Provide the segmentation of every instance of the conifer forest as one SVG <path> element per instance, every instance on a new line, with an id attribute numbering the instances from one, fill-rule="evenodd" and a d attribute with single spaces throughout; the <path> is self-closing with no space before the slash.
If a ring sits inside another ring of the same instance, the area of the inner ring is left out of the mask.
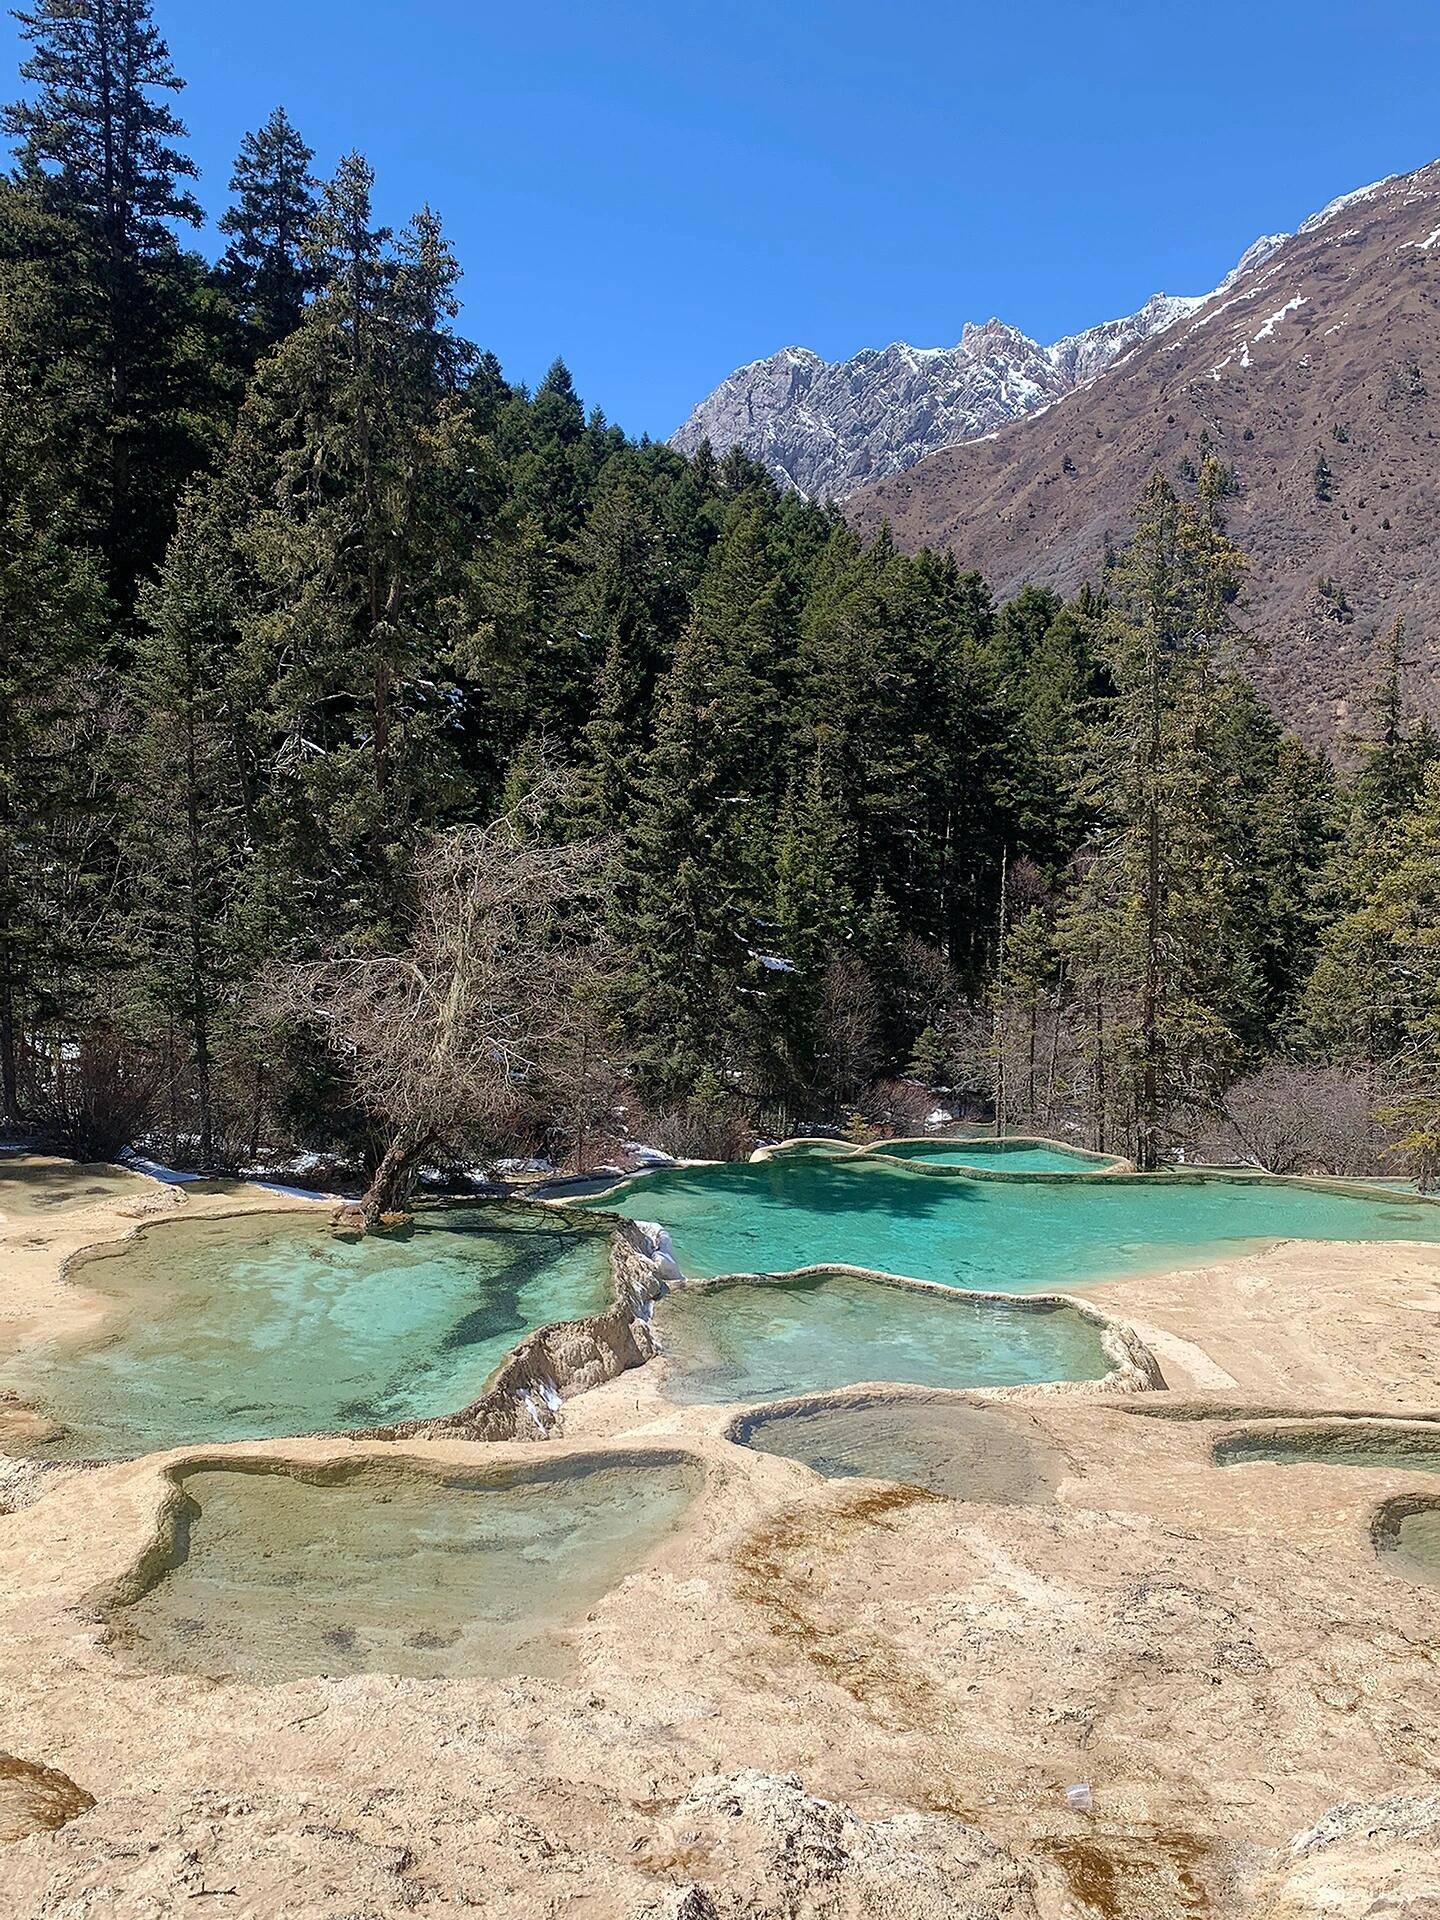
<path id="1" fill-rule="evenodd" d="M 1071 599 L 1031 586 L 1003 603 L 944 551 L 905 552 L 779 484 L 750 458 L 630 439 L 557 361 L 532 392 L 457 330 L 457 263 L 431 206 L 393 230 L 377 221 L 373 172 L 358 148 L 321 180 L 304 134 L 279 107 L 243 141 L 229 179 L 198 179 L 181 114 L 181 78 L 144 0 L 34 0 L 4 122 L 17 157 L 0 190 L 0 1101 L 4 1122 L 92 1159 L 133 1143 L 177 1166 L 238 1171 L 318 1156 L 406 1185 L 422 1165 L 457 1171 L 524 1154 L 584 1167 L 629 1136 L 687 1155 L 733 1156 L 764 1135 L 913 1128 L 933 1108 L 1118 1152 L 1146 1169 L 1195 1150 L 1280 1171 L 1430 1173 L 1440 1155 L 1440 753 L 1405 698 L 1413 635 L 1402 616 L 1376 634 L 1363 723 L 1326 755 L 1289 736 L 1253 687 L 1246 559 L 1226 530 L 1234 477 L 1216 452 L 1147 481 L 1095 578 Z M 195 245 L 204 203 L 224 238 L 218 259 Z"/>

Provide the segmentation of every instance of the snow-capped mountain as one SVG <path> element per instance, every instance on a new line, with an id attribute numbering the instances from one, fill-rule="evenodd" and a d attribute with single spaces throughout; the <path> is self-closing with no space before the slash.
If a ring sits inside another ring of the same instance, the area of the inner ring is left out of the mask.
<path id="1" fill-rule="evenodd" d="M 1250 562 L 1243 619 L 1262 643 L 1248 666 L 1284 720 L 1311 739 L 1331 740 L 1355 728 L 1376 671 L 1374 634 L 1401 614 L 1411 637 L 1410 697 L 1440 718 L 1440 505 L 1435 466 L 1440 445 L 1440 166 L 1439 162 L 1340 196 L 1290 234 L 1260 241 L 1210 299 L 1171 321 L 1053 404 L 1016 419 L 994 434 L 953 444 L 848 495 L 845 516 L 867 534 L 886 524 L 902 549 L 945 545 L 1004 599 L 1029 582 L 1068 593 L 1099 574 L 1105 551 L 1127 540 L 1137 494 L 1157 468 L 1185 489 L 1210 451 L 1230 470 L 1224 517 Z"/>
<path id="2" fill-rule="evenodd" d="M 697 406 L 670 443 L 690 454 L 707 438 L 719 454 L 737 444 L 808 498 L 843 498 L 869 482 L 903 471 L 934 451 L 992 433 L 1016 418 L 1033 413 L 1090 381 L 1124 354 L 1197 311 L 1213 294 L 1181 298 L 1157 292 L 1138 311 L 1044 346 L 998 319 L 965 325 L 957 346 L 921 349 L 899 342 L 831 364 L 804 347 L 792 346 L 737 370 Z M 1265 258 L 1286 236 L 1268 236 L 1254 245 L 1217 292 Z"/>

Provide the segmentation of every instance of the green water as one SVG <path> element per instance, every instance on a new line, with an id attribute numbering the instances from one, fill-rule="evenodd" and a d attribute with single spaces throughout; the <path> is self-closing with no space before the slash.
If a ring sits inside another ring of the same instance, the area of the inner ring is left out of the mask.
<path id="1" fill-rule="evenodd" d="M 1262 1463 L 1354 1467 L 1385 1471 L 1440 1471 L 1440 1430 L 1431 1433 L 1349 1424 L 1302 1429 L 1255 1430 L 1226 1436 L 1216 1443 L 1212 1454 L 1216 1464 L 1224 1466 Z"/>
<path id="2" fill-rule="evenodd" d="M 359 1468 L 337 1483 L 315 1484 L 285 1472 L 203 1471 L 187 1476 L 175 1564 L 139 1599 L 111 1614 L 111 1647 L 148 1667 L 260 1683 L 374 1671 L 423 1677 L 562 1673 L 572 1662 L 563 1634 L 673 1531 L 701 1483 L 701 1469 L 687 1461 L 667 1459 L 644 1463 L 592 1462 L 518 1469 L 484 1480 L 446 1479 L 389 1465 Z"/>
<path id="3" fill-rule="evenodd" d="M 920 1140 L 878 1144 L 874 1151 L 931 1165 L 969 1167 L 999 1173 L 1073 1173 L 1094 1172 L 1110 1164 L 1109 1158 L 1080 1150 L 1023 1141 L 959 1141 L 949 1139 L 929 1141 Z"/>
<path id="4" fill-rule="evenodd" d="M 900 1399 L 814 1409 L 759 1418 L 740 1437 L 752 1449 L 803 1462 L 828 1478 L 871 1477 L 916 1485 L 952 1498 L 998 1504 L 1027 1504 L 1049 1500 L 1067 1469 L 1063 1456 L 1034 1429 L 992 1409 L 923 1400 Z"/>
<path id="5" fill-rule="evenodd" d="M 106 1296 L 111 1310 L 84 1336 L 0 1356 L 0 1383 L 65 1426 L 56 1450 L 72 1457 L 129 1457 L 180 1444 L 352 1429 L 458 1410 L 479 1396 L 489 1375 L 517 1341 L 542 1324 L 595 1312 L 610 1302 L 609 1234 L 568 1229 L 522 1209 L 460 1209 L 420 1217 L 409 1239 L 336 1240 L 319 1217 L 278 1214 L 170 1221 L 71 1267 L 76 1284 Z"/>
<path id="6" fill-rule="evenodd" d="M 664 1390 L 671 1398 L 688 1403 L 758 1402 L 873 1380 L 946 1387 L 994 1386 L 1101 1377 L 1109 1368 L 1096 1327 L 1072 1309 L 1018 1310 L 995 1302 L 964 1302 L 839 1273 L 761 1284 L 737 1283 L 714 1289 L 676 1289 L 657 1305 L 654 1320 L 665 1358 Z"/>
<path id="7" fill-rule="evenodd" d="M 943 1179 L 879 1160 L 785 1159 L 657 1171 L 584 1203 L 666 1226 L 682 1270 L 695 1277 L 785 1271 L 811 1264 L 844 1263 L 977 1290 L 1041 1291 L 1132 1272 L 1163 1270 L 1287 1238 L 1342 1240 L 1440 1240 L 1440 1209 L 1432 1202 L 1377 1193 L 1374 1197 L 1311 1189 L 1276 1181 L 1166 1180 L 1119 1176 L 1092 1182 Z"/>

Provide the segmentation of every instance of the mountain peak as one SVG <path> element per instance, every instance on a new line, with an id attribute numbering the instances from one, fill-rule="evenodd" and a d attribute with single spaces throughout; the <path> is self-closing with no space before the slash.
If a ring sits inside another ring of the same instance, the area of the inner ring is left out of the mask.
<path id="1" fill-rule="evenodd" d="M 1217 287 L 1207 294 L 1181 297 L 1157 291 L 1135 311 L 1044 346 L 1000 317 L 964 324 L 956 346 L 921 348 L 899 340 L 831 363 L 807 348 L 792 346 L 736 370 L 693 410 L 670 443 L 687 454 L 708 438 L 719 453 L 737 443 L 805 497 L 841 499 L 875 481 L 904 471 L 933 452 L 990 434 L 1088 385 L 1153 337 L 1169 331 L 1262 270 L 1290 240 L 1328 228 L 1338 215 L 1381 199 L 1401 184 L 1422 183 L 1440 168 L 1438 162 L 1414 175 L 1389 177 L 1337 197 L 1301 225 L 1296 235 L 1272 234 L 1255 239 Z"/>
<path id="2" fill-rule="evenodd" d="M 1063 404 L 1016 419 L 997 437 L 966 436 L 852 494 L 846 515 L 865 532 L 887 523 L 901 548 L 946 545 L 1002 598 L 1031 582 L 1067 592 L 1099 574 L 1107 548 L 1123 541 L 1137 493 L 1156 469 L 1187 486 L 1210 450 L 1229 471 L 1226 519 L 1252 561 L 1245 618 L 1267 643 L 1251 669 L 1279 712 L 1307 737 L 1325 741 L 1351 726 L 1353 691 L 1371 676 L 1370 634 L 1402 613 L 1417 634 L 1440 623 L 1440 513 L 1433 482 L 1440 365 L 1440 163 L 1339 196 L 1289 236 L 1263 235 L 1210 295 L 1193 301 L 1157 296 L 1135 315 L 1049 349 L 1071 386 Z M 1322 580 L 1341 592 L 1351 617 L 1335 621 L 1333 592 L 1318 593 Z"/>

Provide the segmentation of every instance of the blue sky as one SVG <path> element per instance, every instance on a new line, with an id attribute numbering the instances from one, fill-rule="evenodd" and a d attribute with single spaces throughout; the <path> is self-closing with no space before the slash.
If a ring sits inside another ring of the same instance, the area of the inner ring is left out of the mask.
<path id="1" fill-rule="evenodd" d="M 953 343 L 965 321 L 997 314 L 1045 340 L 1135 308 L 1151 291 L 1198 292 L 1214 284 L 1259 232 L 1287 229 L 1339 192 L 1440 155 L 1440 10 L 1432 0 L 1207 0 L 1031 0 L 1026 6 L 833 0 L 509 0 L 156 0 L 156 17 L 190 86 L 182 99 L 207 206 L 219 210 L 239 136 L 283 102 L 326 168 L 357 144 L 376 165 L 381 213 L 396 222 L 427 198 L 440 210 L 465 270 L 466 331 L 498 354 L 512 377 L 533 381 L 562 353 L 585 399 L 631 431 L 665 435 L 731 367 L 795 341 L 831 357 L 900 337 L 922 345 Z M 20 42 L 7 19 L 0 50 L 12 75 Z"/>

